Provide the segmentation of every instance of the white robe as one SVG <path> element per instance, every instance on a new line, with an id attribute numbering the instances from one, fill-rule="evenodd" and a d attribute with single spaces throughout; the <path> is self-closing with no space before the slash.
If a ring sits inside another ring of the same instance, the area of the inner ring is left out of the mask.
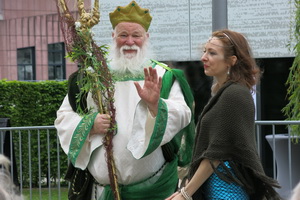
<path id="1" fill-rule="evenodd" d="M 115 101 L 117 128 L 117 133 L 113 139 L 113 152 L 117 171 L 118 183 L 125 185 L 141 181 L 149 177 L 159 170 L 165 162 L 161 148 L 158 148 L 148 155 L 144 157 L 143 156 L 148 147 L 150 138 L 156 122 L 148 110 L 146 104 L 142 101 L 137 92 L 132 80 L 116 82 L 114 99 Z M 88 168 L 91 173 L 97 182 L 104 185 L 109 184 L 107 165 L 105 157 L 105 149 L 102 144 L 103 135 L 94 135 L 87 138 L 74 166 L 83 169 Z M 191 120 L 191 112 L 185 101 L 178 82 L 176 80 L 173 85 L 168 99 L 163 99 L 167 106 L 168 116 L 166 127 L 160 146 L 168 142 L 182 129 L 188 125 Z M 68 96 L 66 96 L 61 106 L 57 112 L 57 118 L 55 121 L 55 126 L 58 132 L 60 143 L 65 153 L 68 154 L 69 148 L 73 133 L 82 118 L 77 113 L 73 111 L 68 100 Z M 163 76 L 165 69 L 160 66 L 156 66 L 157 71 L 159 76 Z M 90 95 L 87 101 L 88 107 L 96 107 Z M 144 81 L 138 81 L 142 87 Z"/>

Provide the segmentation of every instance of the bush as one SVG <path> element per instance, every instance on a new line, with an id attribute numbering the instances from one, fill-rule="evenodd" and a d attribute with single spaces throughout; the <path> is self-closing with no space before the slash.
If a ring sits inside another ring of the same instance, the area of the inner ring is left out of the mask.
<path id="1" fill-rule="evenodd" d="M 0 118 L 10 118 L 10 124 L 12 127 L 33 126 L 46 126 L 53 125 L 56 117 L 56 112 L 59 108 L 67 92 L 67 81 L 48 81 L 34 82 L 12 81 L 0 80 L 0 89 L 1 93 L 0 98 Z M 60 167 L 61 172 L 66 172 L 67 164 L 67 156 L 63 153 L 61 147 L 59 152 L 57 152 L 57 139 L 55 130 L 51 130 L 48 132 L 43 130 L 39 132 L 32 131 L 26 135 L 22 133 L 22 135 L 13 133 L 14 148 L 15 152 L 22 154 L 22 180 L 23 184 L 27 185 L 30 176 L 29 171 L 31 171 L 31 177 L 34 185 L 37 185 L 39 181 L 39 169 L 37 163 L 41 162 L 41 176 L 47 179 L 47 185 L 50 179 L 55 180 L 57 179 L 57 168 Z M 50 161 L 51 165 L 50 170 L 50 177 L 48 174 L 48 152 L 50 155 Z M 61 166 L 58 166 L 58 161 L 57 156 L 59 153 Z M 17 158 L 17 166 L 20 166 L 20 160 Z M 31 151 L 29 153 L 28 146 L 30 146 Z M 21 141 L 21 146 L 16 145 Z M 39 146 L 38 145 L 38 140 L 40 141 Z M 29 163 L 33 163 L 30 167 Z"/>
<path id="2" fill-rule="evenodd" d="M 62 82 L 54 81 L 30 82 L 14 81 L 10 81 L 0 80 L 0 89 L 1 93 L 0 98 L 0 118 L 10 118 L 11 126 L 17 127 L 18 126 L 34 126 L 53 125 L 54 121 L 56 117 L 56 112 L 61 104 L 63 99 L 67 92 L 67 81 L 60 81 Z"/>

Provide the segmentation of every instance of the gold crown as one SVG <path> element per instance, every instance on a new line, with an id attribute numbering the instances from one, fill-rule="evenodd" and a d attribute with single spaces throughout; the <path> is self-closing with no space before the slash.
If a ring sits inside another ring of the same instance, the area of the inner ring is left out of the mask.
<path id="1" fill-rule="evenodd" d="M 133 1 L 124 7 L 120 6 L 117 7 L 114 12 L 109 13 L 110 20 L 113 28 L 114 29 L 116 25 L 120 23 L 121 22 L 132 22 L 137 23 L 143 26 L 147 32 L 150 25 L 152 18 L 150 14 L 149 13 L 149 9 L 145 9 L 140 7 L 135 1 Z"/>

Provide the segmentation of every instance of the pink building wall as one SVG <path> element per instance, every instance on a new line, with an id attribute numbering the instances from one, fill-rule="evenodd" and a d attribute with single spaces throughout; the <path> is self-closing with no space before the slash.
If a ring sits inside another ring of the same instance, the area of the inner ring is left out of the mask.
<path id="1" fill-rule="evenodd" d="M 63 36 L 60 27 L 59 17 L 58 17 L 56 5 L 54 0 L 2 0 L 2 13 L 4 20 L 0 20 L 0 79 L 17 80 L 17 49 L 22 48 L 35 47 L 36 80 L 48 80 L 48 44 L 63 42 Z M 77 65 L 70 62 L 67 58 L 66 63 L 66 78 L 77 69 Z M 69 9 L 72 11 L 76 10 L 75 0 L 71 1 L 67 0 Z M 86 9 L 90 9 L 90 0 L 85 0 L 85 5 Z"/>

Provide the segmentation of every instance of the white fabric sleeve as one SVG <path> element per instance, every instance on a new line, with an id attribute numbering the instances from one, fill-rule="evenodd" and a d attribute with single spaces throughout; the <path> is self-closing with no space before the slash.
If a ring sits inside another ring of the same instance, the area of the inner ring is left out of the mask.
<path id="1" fill-rule="evenodd" d="M 168 112 L 168 118 L 166 124 L 166 128 L 164 133 L 162 133 L 163 137 L 160 146 L 164 145 L 168 142 L 182 129 L 188 125 L 191 119 L 192 114 L 190 109 L 187 105 L 184 99 L 179 83 L 175 81 L 171 89 L 170 94 L 168 99 L 161 99 L 166 103 Z M 138 159 L 142 157 L 145 153 L 148 148 L 150 141 L 151 136 L 156 124 L 162 122 L 155 122 L 156 118 L 153 118 L 147 108 L 146 104 L 142 100 L 136 107 L 134 122 L 132 131 L 131 136 L 129 142 L 127 146 L 128 150 L 132 153 L 135 158 Z"/>
<path id="2" fill-rule="evenodd" d="M 76 128 L 82 119 L 82 117 L 75 112 L 73 110 L 69 102 L 68 97 L 67 95 L 64 99 L 62 104 L 57 112 L 57 117 L 54 123 L 60 142 L 62 148 L 64 152 L 68 155 L 69 151 L 69 147 L 72 139 L 73 134 Z M 85 169 L 89 163 L 90 157 L 93 151 L 97 148 L 102 145 L 102 137 L 104 136 L 98 135 L 94 135 L 91 137 L 88 136 L 76 161 L 75 166 L 76 167 L 83 169 Z"/>

